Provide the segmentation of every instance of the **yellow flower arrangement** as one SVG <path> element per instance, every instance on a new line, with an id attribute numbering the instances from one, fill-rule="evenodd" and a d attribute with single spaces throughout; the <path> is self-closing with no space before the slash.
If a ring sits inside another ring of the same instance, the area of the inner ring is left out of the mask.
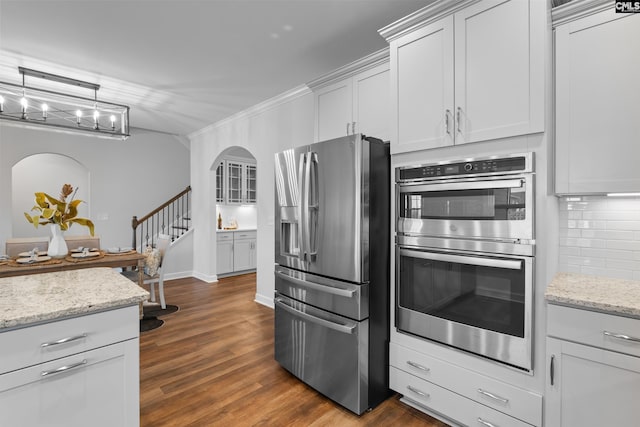
<path id="1" fill-rule="evenodd" d="M 68 230 L 71 225 L 75 223 L 88 227 L 91 235 L 94 236 L 94 224 L 89 219 L 77 217 L 78 213 L 78 205 L 84 201 L 74 199 L 77 188 L 74 190 L 70 184 L 64 184 L 58 200 L 57 199 L 43 192 L 35 192 L 35 199 L 36 205 L 32 208 L 32 212 L 37 211 L 37 215 L 31 215 L 26 212 L 24 214 L 27 220 L 37 228 L 38 225 L 55 224 L 59 225 L 61 230 Z M 71 194 L 70 201 L 66 201 Z"/>

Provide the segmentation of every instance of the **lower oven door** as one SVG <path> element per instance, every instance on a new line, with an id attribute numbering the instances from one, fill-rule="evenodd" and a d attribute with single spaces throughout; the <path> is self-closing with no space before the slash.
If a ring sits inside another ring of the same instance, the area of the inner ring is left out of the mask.
<path id="1" fill-rule="evenodd" d="M 399 330 L 443 343 L 530 371 L 532 367 L 532 343 L 533 257 L 507 256 L 410 248 L 397 246 L 396 291 L 396 326 Z"/>
<path id="2" fill-rule="evenodd" d="M 282 295 L 276 292 L 275 299 L 275 358 L 282 366 L 304 382 L 329 398 L 355 413 L 361 415 L 368 407 L 368 320 L 356 321 L 321 310 Z"/>

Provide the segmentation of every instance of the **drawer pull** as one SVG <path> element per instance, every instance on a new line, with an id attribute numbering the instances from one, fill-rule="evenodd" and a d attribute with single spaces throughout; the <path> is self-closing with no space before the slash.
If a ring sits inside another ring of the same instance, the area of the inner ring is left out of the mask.
<path id="1" fill-rule="evenodd" d="M 496 425 L 485 420 L 479 417 L 477 420 L 479 424 L 480 424 L 487 427 L 497 427 Z"/>
<path id="2" fill-rule="evenodd" d="M 430 368 L 428 368 L 422 365 L 415 362 L 410 361 L 406 361 L 407 364 L 417 369 L 421 370 L 425 372 L 429 372 L 430 370 Z"/>
<path id="3" fill-rule="evenodd" d="M 614 333 L 607 331 L 603 331 L 603 335 L 608 336 L 615 338 L 633 342 L 640 343 L 640 338 L 638 338 L 622 334 Z"/>
<path id="4" fill-rule="evenodd" d="M 415 388 L 409 385 L 407 385 L 407 389 L 420 396 L 424 398 L 429 398 L 430 396 L 429 394 Z"/>
<path id="5" fill-rule="evenodd" d="M 482 389 L 477 389 L 478 393 L 479 393 L 486 396 L 498 401 L 504 404 L 508 403 L 509 400 L 493 394 L 489 392 Z"/>
<path id="6" fill-rule="evenodd" d="M 40 344 L 42 348 L 58 345 L 78 340 L 88 337 L 86 333 L 83 334 L 79 335 L 65 338 L 55 341 L 53 341 Z"/>
<path id="7" fill-rule="evenodd" d="M 85 359 L 80 362 L 79 362 L 69 365 L 62 366 L 53 370 L 47 371 L 42 371 L 40 376 L 44 377 L 50 375 L 56 374 L 71 370 L 75 368 L 77 368 L 87 364 L 87 360 Z"/>

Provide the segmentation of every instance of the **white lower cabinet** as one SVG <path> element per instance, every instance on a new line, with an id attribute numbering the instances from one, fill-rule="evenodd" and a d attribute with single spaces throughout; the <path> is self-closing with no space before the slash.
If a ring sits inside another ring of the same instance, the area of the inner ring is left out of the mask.
<path id="1" fill-rule="evenodd" d="M 403 395 L 408 404 L 450 422 L 471 426 L 542 426 L 542 396 L 538 394 L 497 380 L 478 373 L 399 345 L 391 342 L 390 347 L 390 388 Z"/>
<path id="2" fill-rule="evenodd" d="M 256 269 L 257 265 L 256 247 L 257 237 L 257 232 L 254 230 L 245 231 L 223 232 L 217 233 L 217 274 L 219 275 L 239 272 L 243 272 Z"/>
<path id="3" fill-rule="evenodd" d="M 0 357 L 0 425 L 19 427 L 48 426 L 52 427 L 117 426 L 139 426 L 139 353 L 138 306 L 133 306 L 108 312 L 90 315 L 0 333 L 0 348 L 4 349 Z M 124 323 L 116 319 L 115 333 L 106 332 L 107 328 L 102 322 L 108 318 L 127 319 Z M 15 364 L 16 354 L 20 355 L 22 362 L 21 367 Z M 132 327 L 120 328 L 125 323 Z M 107 335 L 110 342 L 103 342 Z"/>
<path id="4" fill-rule="evenodd" d="M 640 320 L 559 306 L 548 305 L 547 370 L 546 383 L 545 426 L 552 427 L 638 426 L 640 421 Z"/>

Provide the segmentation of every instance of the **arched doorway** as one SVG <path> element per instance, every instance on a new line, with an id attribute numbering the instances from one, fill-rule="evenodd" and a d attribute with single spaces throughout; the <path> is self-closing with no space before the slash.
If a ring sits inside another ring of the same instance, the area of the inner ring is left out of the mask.
<path id="1" fill-rule="evenodd" d="M 48 236 L 50 232 L 47 227 L 40 227 L 36 228 L 25 219 L 24 212 L 29 213 L 34 204 L 34 192 L 44 192 L 54 197 L 58 197 L 62 188 L 65 183 L 71 184 L 77 191 L 74 198 L 82 200 L 87 203 L 81 203 L 78 207 L 78 217 L 89 217 L 90 176 L 89 171 L 83 164 L 68 156 L 52 153 L 40 153 L 26 157 L 15 164 L 12 168 L 11 174 L 12 180 L 12 235 L 18 237 L 31 237 Z M 69 235 L 87 234 L 86 227 L 73 226 L 65 233 Z"/>
<path id="2" fill-rule="evenodd" d="M 215 273 L 219 277 L 255 270 L 257 247 L 256 237 L 257 221 L 257 180 L 257 170 L 256 159 L 247 149 L 237 146 L 232 146 L 221 152 L 210 167 L 211 187 L 216 192 L 210 200 L 215 205 L 211 207 L 213 230 L 212 240 L 215 241 L 216 263 Z"/>

